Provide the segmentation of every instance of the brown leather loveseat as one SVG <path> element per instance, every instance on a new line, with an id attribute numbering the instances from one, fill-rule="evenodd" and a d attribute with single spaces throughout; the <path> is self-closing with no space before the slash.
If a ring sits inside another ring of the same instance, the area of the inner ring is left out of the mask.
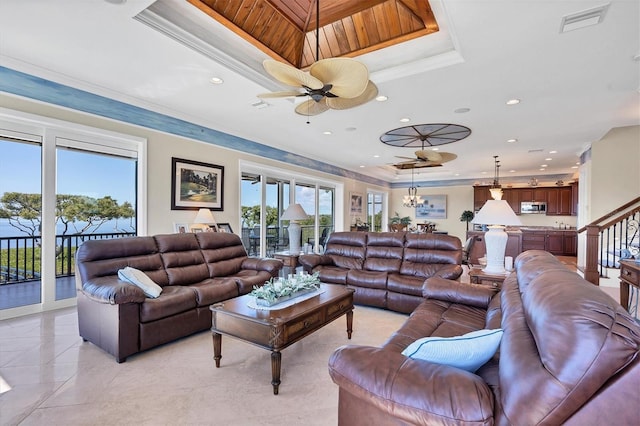
<path id="1" fill-rule="evenodd" d="M 229 233 L 187 233 L 88 241 L 79 246 L 76 257 L 77 305 L 80 336 L 115 356 L 117 362 L 122 362 L 131 355 L 212 327 L 209 305 L 251 292 L 254 285 L 260 285 L 272 277 L 277 277 L 283 262 L 273 259 L 248 258 L 239 236 Z M 138 287 L 118 278 L 118 270 L 129 267 L 142 271 L 163 289 L 157 298 L 150 298 Z"/>
<path id="2" fill-rule="evenodd" d="M 430 277 L 438 277 L 455 280 L 462 275 L 462 249 L 460 240 L 456 237 L 440 234 L 420 234 L 404 232 L 336 232 L 331 234 L 327 242 L 325 252 L 321 255 L 316 254 L 300 255 L 299 262 L 308 273 L 318 272 L 320 280 L 326 283 L 343 284 L 355 289 L 354 303 L 379 307 L 404 313 L 410 313 L 424 300 L 422 296 L 422 287 L 425 280 Z"/>
<path id="3" fill-rule="evenodd" d="M 424 289 L 425 300 L 382 348 L 347 346 L 338 349 L 329 360 L 330 375 L 339 388 L 339 424 L 352 426 L 365 425 L 560 425 L 637 425 L 640 418 L 639 400 L 640 378 L 640 327 L 622 307 L 598 288 L 567 269 L 553 256 L 543 251 L 528 251 L 518 256 L 515 263 L 516 271 L 507 278 L 501 290 L 434 278 L 427 280 Z M 414 341 L 425 336 L 452 337 L 475 330 L 502 328 L 503 333 L 498 353 L 474 373 L 446 365 L 406 357 L 400 353 Z"/>

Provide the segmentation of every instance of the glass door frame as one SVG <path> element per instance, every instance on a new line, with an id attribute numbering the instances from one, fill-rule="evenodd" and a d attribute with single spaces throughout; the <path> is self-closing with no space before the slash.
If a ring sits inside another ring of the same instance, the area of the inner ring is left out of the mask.
<path id="1" fill-rule="evenodd" d="M 0 320 L 35 313 L 76 305 L 76 298 L 56 300 L 56 275 L 55 271 L 56 231 L 55 223 L 56 205 L 56 146 L 58 139 L 71 139 L 94 146 L 94 151 L 99 151 L 99 147 L 106 149 L 128 149 L 137 151 L 137 197 L 136 228 L 139 235 L 147 235 L 147 139 L 105 130 L 47 117 L 26 113 L 5 108 L 0 108 L 0 134 L 20 140 L 22 135 L 40 137 L 42 144 L 42 215 L 41 220 L 42 228 L 41 269 L 41 303 L 3 310 L 0 310 Z"/>

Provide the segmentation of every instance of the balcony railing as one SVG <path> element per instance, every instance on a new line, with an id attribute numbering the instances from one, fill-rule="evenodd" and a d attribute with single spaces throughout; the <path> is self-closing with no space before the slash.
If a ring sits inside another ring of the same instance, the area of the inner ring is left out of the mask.
<path id="1" fill-rule="evenodd" d="M 288 233 L 285 227 L 268 226 L 266 232 L 266 253 L 267 257 L 271 257 L 274 252 L 288 250 L 289 244 Z M 256 256 L 260 254 L 260 231 L 259 227 L 252 228 L 244 227 L 241 231 L 241 239 L 247 251 L 250 256 Z M 314 225 L 301 225 L 301 247 L 308 243 L 313 245 L 314 241 Z M 332 230 L 332 226 L 324 226 L 320 225 L 319 230 L 321 236 L 325 228 L 327 228 L 326 236 Z"/>
<path id="2" fill-rule="evenodd" d="M 31 281 L 40 280 L 41 262 L 41 253 L 40 249 L 41 237 L 20 236 L 18 237 L 0 237 L 0 285 Z M 77 247 L 87 240 L 120 238 L 130 236 L 135 236 L 135 232 L 124 232 L 122 233 L 103 233 L 56 235 L 56 277 L 73 276 L 75 265 L 75 254 Z"/>

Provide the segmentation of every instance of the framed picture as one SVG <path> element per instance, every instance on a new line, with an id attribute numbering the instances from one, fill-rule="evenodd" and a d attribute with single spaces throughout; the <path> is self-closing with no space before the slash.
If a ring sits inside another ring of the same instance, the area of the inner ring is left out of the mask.
<path id="1" fill-rule="evenodd" d="M 350 211 L 350 215 L 363 215 L 364 194 L 357 192 L 350 192 L 349 195 Z"/>
<path id="2" fill-rule="evenodd" d="M 187 223 L 174 223 L 174 232 L 177 233 L 186 233 L 191 232 L 190 229 L 190 225 Z"/>
<path id="3" fill-rule="evenodd" d="M 233 233 L 232 229 L 229 223 L 219 223 L 217 224 L 218 228 L 218 232 L 224 232 Z"/>
<path id="4" fill-rule="evenodd" d="M 422 195 L 423 203 L 418 205 L 416 208 L 416 219 L 446 219 L 447 215 L 447 195 Z"/>
<path id="5" fill-rule="evenodd" d="M 171 210 L 197 210 L 200 208 L 208 208 L 215 211 L 223 211 L 224 170 L 223 166 L 176 158 L 172 158 L 171 205 Z"/>

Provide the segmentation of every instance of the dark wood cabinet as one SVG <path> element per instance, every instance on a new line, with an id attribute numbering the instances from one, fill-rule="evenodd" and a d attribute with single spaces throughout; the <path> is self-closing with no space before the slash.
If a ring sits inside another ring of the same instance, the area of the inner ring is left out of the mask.
<path id="1" fill-rule="evenodd" d="M 555 215 L 568 216 L 572 214 L 572 206 L 573 196 L 571 187 L 560 187 L 556 188 L 547 188 L 547 215 Z"/>
<path id="2" fill-rule="evenodd" d="M 578 186 L 577 182 L 565 187 L 516 188 L 503 188 L 503 199 L 508 202 L 516 214 L 520 214 L 520 203 L 530 201 L 547 202 L 547 210 L 546 214 L 552 216 L 576 216 L 578 211 Z M 491 196 L 489 190 L 490 186 L 474 186 L 474 210 L 478 211 Z"/>
<path id="3" fill-rule="evenodd" d="M 522 230 L 522 250 L 544 250 L 556 255 L 573 256 L 577 255 L 577 232 L 574 230 Z"/>

